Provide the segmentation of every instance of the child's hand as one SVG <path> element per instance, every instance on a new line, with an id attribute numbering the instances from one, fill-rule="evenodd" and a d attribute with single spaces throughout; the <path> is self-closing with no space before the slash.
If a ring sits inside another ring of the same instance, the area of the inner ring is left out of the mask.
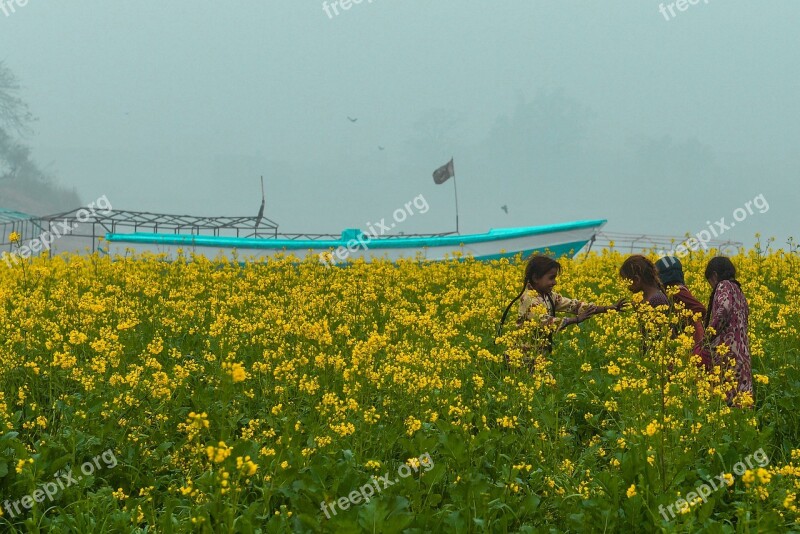
<path id="1" fill-rule="evenodd" d="M 627 299 L 623 298 L 622 298 L 613 305 L 612 308 L 613 309 L 619 312 L 620 311 L 628 305 L 628 303 Z"/>

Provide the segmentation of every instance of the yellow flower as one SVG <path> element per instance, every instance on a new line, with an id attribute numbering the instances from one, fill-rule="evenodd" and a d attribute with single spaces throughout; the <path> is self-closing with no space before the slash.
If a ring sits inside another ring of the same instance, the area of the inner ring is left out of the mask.
<path id="1" fill-rule="evenodd" d="M 420 461 L 418 458 L 412 457 L 413 458 L 409 458 L 406 462 L 407 465 L 415 469 L 417 471 L 420 466 Z"/>
<path id="2" fill-rule="evenodd" d="M 258 468 L 256 464 L 252 462 L 250 456 L 245 456 L 244 458 L 240 457 L 236 457 L 237 468 L 246 476 L 252 476 L 257 472 Z"/>
<path id="3" fill-rule="evenodd" d="M 24 459 L 18 460 L 16 467 L 16 471 L 18 474 L 22 473 L 24 466 L 28 464 L 33 464 L 34 462 L 33 458 L 28 458 L 30 459 Z"/>
<path id="4" fill-rule="evenodd" d="M 21 239 L 21 237 L 19 233 L 15 231 L 12 231 L 9 235 L 9 241 L 12 243 L 19 243 Z"/>
<path id="5" fill-rule="evenodd" d="M 761 484 L 767 484 L 769 483 L 771 479 L 771 475 L 766 469 L 762 468 L 758 468 L 756 472 L 757 475 Z"/>
<path id="6" fill-rule="evenodd" d="M 421 429 L 422 425 L 420 420 L 412 416 L 408 416 L 405 421 L 407 435 L 411 436 L 417 431 Z"/>
<path id="7" fill-rule="evenodd" d="M 656 421 L 651 421 L 653 422 L 649 423 L 644 433 L 648 436 L 652 436 L 656 434 L 658 432 L 659 428 L 659 423 Z"/>
<path id="8" fill-rule="evenodd" d="M 637 495 L 636 488 L 636 486 L 637 485 L 633 484 L 628 488 L 626 493 L 628 498 L 631 498 Z"/>
<path id="9" fill-rule="evenodd" d="M 516 428 L 518 420 L 518 416 L 507 417 L 509 416 L 504 416 L 501 418 L 497 418 L 498 425 L 502 428 L 507 428 L 512 429 Z"/>
<path id="10" fill-rule="evenodd" d="M 475 385 L 476 389 L 480 389 L 483 387 L 484 383 L 484 379 L 480 375 L 476 374 L 474 375 L 473 376 L 473 382 Z"/>
<path id="11" fill-rule="evenodd" d="M 218 447 L 210 446 L 206 447 L 206 451 L 209 461 L 216 463 L 221 463 L 231 455 L 232 447 L 227 446 L 223 440 L 218 443 Z"/>
<path id="12" fill-rule="evenodd" d="M 222 364 L 223 369 L 226 369 L 228 373 L 231 377 L 234 383 L 242 382 L 249 377 L 244 367 L 241 363 L 236 362 L 231 364 L 226 362 Z"/>

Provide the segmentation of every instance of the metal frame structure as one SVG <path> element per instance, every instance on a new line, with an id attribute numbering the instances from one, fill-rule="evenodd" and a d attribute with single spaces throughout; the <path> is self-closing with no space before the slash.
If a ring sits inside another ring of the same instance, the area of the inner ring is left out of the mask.
<path id="1" fill-rule="evenodd" d="M 629 253 L 642 252 L 646 251 L 669 252 L 679 245 L 686 242 L 692 236 L 688 234 L 682 238 L 673 236 L 607 232 L 598 232 L 587 245 L 586 252 L 590 252 L 594 246 L 601 248 L 614 248 L 621 251 L 625 250 Z M 737 252 L 743 248 L 743 242 L 731 241 L 711 240 L 704 245 L 709 248 L 714 248 L 725 254 L 730 255 Z"/>
<path id="2" fill-rule="evenodd" d="M 58 236 L 66 236 L 92 239 L 92 253 L 98 239 L 109 233 L 143 232 L 261 238 L 277 238 L 278 224 L 268 218 L 251 216 L 228 216 L 210 217 L 187 215 L 178 215 L 148 212 L 123 210 L 111 210 L 106 213 L 82 208 L 44 216 L 36 216 L 21 214 L 21 217 L 0 217 L 0 247 L 10 247 L 10 233 L 15 231 L 21 235 L 20 246 L 48 233 Z"/>
<path id="3" fill-rule="evenodd" d="M 249 216 L 209 216 L 180 215 L 115 209 L 104 213 L 82 207 L 69 211 L 43 216 L 37 216 L 6 210 L 0 210 L 0 250 L 12 251 L 12 244 L 9 238 L 12 231 L 21 235 L 17 246 L 24 246 L 46 234 L 59 238 L 65 236 L 82 239 L 85 245 L 91 239 L 91 253 L 96 251 L 98 240 L 108 233 L 157 233 L 221 236 L 243 238 L 301 240 L 316 240 L 339 239 L 341 234 L 278 234 L 278 223 L 265 217 Z M 454 235 L 453 231 L 444 233 L 381 235 L 381 239 Z"/>

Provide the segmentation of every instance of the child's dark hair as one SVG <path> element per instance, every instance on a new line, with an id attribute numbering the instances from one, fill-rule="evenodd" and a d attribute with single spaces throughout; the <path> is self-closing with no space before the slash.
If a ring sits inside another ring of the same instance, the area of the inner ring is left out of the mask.
<path id="1" fill-rule="evenodd" d="M 619 271 L 620 276 L 633 281 L 637 276 L 644 284 L 658 287 L 663 290 L 663 286 L 661 282 L 655 265 L 647 258 L 641 255 L 632 255 L 625 260 Z"/>
<path id="2" fill-rule="evenodd" d="M 712 274 L 716 274 L 718 282 L 727 280 L 732 282 L 741 288 L 740 283 L 735 279 L 736 273 L 735 267 L 729 258 L 721 256 L 717 256 L 710 260 L 705 271 L 705 277 L 708 281 Z M 704 324 L 707 329 L 710 322 L 712 313 L 712 309 L 717 289 L 719 284 L 712 289 L 707 308 Z"/>
<path id="3" fill-rule="evenodd" d="M 705 271 L 705 278 L 709 279 L 712 274 L 716 274 L 719 281 L 728 280 L 734 280 L 736 276 L 736 271 L 735 267 L 729 258 L 720 256 L 710 259 Z"/>
<path id="4" fill-rule="evenodd" d="M 533 285 L 534 280 L 542 277 L 551 270 L 556 269 L 560 274 L 562 266 L 557 261 L 547 256 L 539 254 L 535 254 L 530 257 L 526 265 L 522 289 L 518 295 L 510 302 L 503 313 L 500 323 L 498 325 L 496 334 L 499 337 L 502 327 L 511 308 L 516 301 L 521 298 L 527 288 Z"/>
<path id="5" fill-rule="evenodd" d="M 537 254 L 530 257 L 526 266 L 523 287 L 523 292 L 528 286 L 532 286 L 535 279 L 540 278 L 553 269 L 557 269 L 557 272 L 560 273 L 562 268 L 560 264 L 555 260 L 547 256 Z"/>

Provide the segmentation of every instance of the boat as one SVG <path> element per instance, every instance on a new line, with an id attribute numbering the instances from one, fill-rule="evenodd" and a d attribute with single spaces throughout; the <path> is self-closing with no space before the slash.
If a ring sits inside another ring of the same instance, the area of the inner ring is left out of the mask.
<path id="1" fill-rule="evenodd" d="M 6 248 L 8 254 L 26 247 L 30 250 L 48 250 L 51 255 L 63 253 L 99 253 L 112 256 L 146 252 L 163 253 L 169 259 L 196 254 L 212 259 L 222 256 L 232 260 L 260 259 L 291 255 L 301 260 L 312 256 L 329 265 L 338 265 L 361 259 L 385 258 L 391 261 L 407 258 L 435 261 L 469 257 L 485 261 L 543 252 L 558 256 L 572 256 L 594 239 L 607 220 L 585 220 L 538 226 L 492 229 L 480 234 L 462 234 L 455 232 L 432 234 L 389 234 L 365 233 L 359 229 L 347 229 L 338 234 L 296 234 L 278 233 L 278 224 L 262 215 L 234 217 L 219 216 L 211 217 L 111 209 L 88 211 L 83 208 L 41 217 L 9 212 L 5 220 L 0 220 L 3 236 L 0 248 Z M 20 235 L 19 242 L 12 246 L 8 237 L 12 231 Z"/>
<path id="2" fill-rule="evenodd" d="M 486 233 L 375 236 L 363 233 L 360 229 L 346 229 L 340 235 L 278 234 L 267 237 L 238 237 L 154 232 L 108 233 L 104 236 L 108 246 L 106 252 L 111 255 L 123 254 L 127 251 L 161 253 L 172 259 L 181 251 L 185 254 L 194 253 L 212 259 L 221 255 L 229 259 L 261 259 L 283 255 L 292 255 L 301 260 L 311 256 L 328 265 L 336 265 L 361 259 L 369 261 L 378 257 L 393 261 L 405 258 L 432 261 L 471 257 L 477 260 L 486 261 L 513 257 L 520 254 L 524 257 L 536 252 L 546 252 L 558 257 L 574 255 L 590 241 L 607 220 L 583 220 L 542 226 L 491 229 Z"/>

